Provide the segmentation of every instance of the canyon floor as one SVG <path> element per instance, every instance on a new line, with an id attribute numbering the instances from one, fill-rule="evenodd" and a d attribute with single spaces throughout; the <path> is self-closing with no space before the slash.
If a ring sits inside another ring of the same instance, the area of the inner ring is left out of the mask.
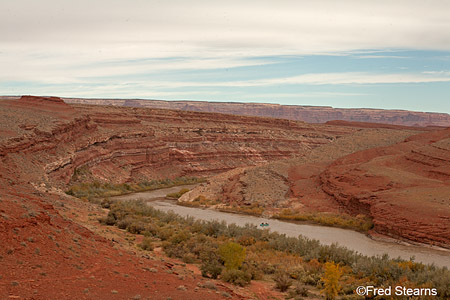
<path id="1" fill-rule="evenodd" d="M 293 209 L 297 213 L 327 213 L 335 215 L 364 216 L 372 219 L 374 226 L 369 233 L 374 236 L 380 236 L 450 248 L 450 129 L 378 125 L 344 122 L 317 124 L 281 119 L 135 107 L 120 107 L 66 103 L 58 97 L 25 97 L 0 100 L 0 245 L 0 298 L 21 299 L 166 299 L 227 299 L 270 299 L 283 297 L 269 283 L 257 282 L 246 288 L 238 288 L 213 279 L 215 289 L 206 288 L 198 269 L 166 257 L 157 250 L 150 255 L 137 249 L 135 237 L 117 229 L 103 226 L 96 220 L 107 212 L 92 204 L 64 194 L 69 186 L 77 181 L 127 183 L 192 176 L 208 178 L 206 183 L 183 196 L 179 201 L 193 201 L 200 196 L 225 206 L 258 207 L 267 215 L 273 215 L 285 209 Z"/>

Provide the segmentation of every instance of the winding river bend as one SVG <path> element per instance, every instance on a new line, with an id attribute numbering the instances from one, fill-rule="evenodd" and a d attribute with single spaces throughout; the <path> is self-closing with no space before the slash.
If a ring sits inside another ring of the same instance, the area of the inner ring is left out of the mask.
<path id="1" fill-rule="evenodd" d="M 177 187 L 113 197 L 118 200 L 124 200 L 141 199 L 147 202 L 151 206 L 155 208 L 166 212 L 171 210 L 182 216 L 191 216 L 195 218 L 208 221 L 213 220 L 224 221 L 229 224 L 234 223 L 241 226 L 247 224 L 252 224 L 257 226 L 263 222 L 270 223 L 269 230 L 288 235 L 296 238 L 299 234 L 312 239 L 317 239 L 323 244 L 329 245 L 335 243 L 365 255 L 382 255 L 386 253 L 393 258 L 400 257 L 404 259 L 408 259 L 414 256 L 416 261 L 428 264 L 433 263 L 438 266 L 445 266 L 450 269 L 450 251 L 446 250 L 438 250 L 423 246 L 409 245 L 373 240 L 365 235 L 351 230 L 330 227 L 317 225 L 297 224 L 259 217 L 220 212 L 215 210 L 180 206 L 174 201 L 162 199 L 166 194 L 179 191 L 183 187 L 192 189 L 193 185 L 189 186 Z"/>

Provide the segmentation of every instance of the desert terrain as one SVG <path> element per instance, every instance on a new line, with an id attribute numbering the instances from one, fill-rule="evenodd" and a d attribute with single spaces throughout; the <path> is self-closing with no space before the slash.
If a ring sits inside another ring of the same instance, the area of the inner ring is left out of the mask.
<path id="1" fill-rule="evenodd" d="M 427 115 L 415 120 L 386 116 L 390 125 L 341 121 L 316 124 L 293 120 L 282 114 L 268 117 L 229 115 L 223 113 L 153 108 L 78 104 L 70 104 L 57 97 L 24 96 L 0 100 L 0 264 L 0 298 L 11 299 L 218 299 L 282 299 L 286 296 L 273 289 L 272 283 L 256 281 L 244 288 L 202 277 L 197 267 L 166 256 L 159 247 L 149 254 L 134 245 L 143 238 L 115 227 L 108 227 L 99 223 L 98 219 L 108 214 L 107 208 L 65 194 L 72 185 L 92 182 L 133 185 L 144 181 L 173 179 L 183 177 L 203 178 L 206 182 L 181 196 L 180 202 L 186 204 L 202 198 L 213 207 L 223 209 L 251 208 L 267 217 L 320 214 L 368 219 L 374 224 L 366 232 L 376 238 L 388 238 L 450 249 L 450 128 L 408 127 L 414 125 L 448 126 L 448 114 Z M 315 122 L 334 120 L 332 114 Z"/>
<path id="2" fill-rule="evenodd" d="M 356 108 L 343 109 L 326 106 L 313 106 L 285 105 L 266 103 L 212 102 L 202 101 L 175 101 L 153 100 L 129 99 L 125 100 L 121 99 L 95 99 L 63 98 L 66 103 L 83 104 L 110 105 L 132 107 L 140 107 L 181 110 L 219 113 L 248 116 L 255 116 L 276 118 L 301 121 L 309 123 L 325 123 L 328 121 L 339 120 L 353 122 L 364 122 L 410 126 L 439 126 L 446 127 L 450 126 L 450 115 L 443 113 L 420 112 L 403 110 L 392 110 Z"/>

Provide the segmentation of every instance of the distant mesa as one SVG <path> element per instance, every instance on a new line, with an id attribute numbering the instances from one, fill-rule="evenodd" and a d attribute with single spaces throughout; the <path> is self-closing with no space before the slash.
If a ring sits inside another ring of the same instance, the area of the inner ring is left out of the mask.
<path id="1" fill-rule="evenodd" d="M 372 123 L 378 123 L 394 125 L 421 127 L 431 126 L 450 127 L 450 115 L 445 113 L 415 112 L 417 111 L 353 108 L 349 109 L 337 108 L 333 108 L 329 106 L 309 106 L 254 103 L 218 102 L 196 101 L 176 101 L 154 100 L 130 99 L 96 99 L 64 98 L 64 102 L 78 104 L 88 104 L 154 108 L 204 112 L 210 112 L 237 115 L 267 117 L 303 121 L 309 123 L 324 123 L 336 120 L 342 121 Z"/>
<path id="2" fill-rule="evenodd" d="M 50 112 L 73 112 L 73 109 L 59 97 L 49 97 L 33 96 L 25 95 L 20 97 L 7 97 L 3 98 L 4 103 L 11 107 L 26 109 L 36 110 Z"/>

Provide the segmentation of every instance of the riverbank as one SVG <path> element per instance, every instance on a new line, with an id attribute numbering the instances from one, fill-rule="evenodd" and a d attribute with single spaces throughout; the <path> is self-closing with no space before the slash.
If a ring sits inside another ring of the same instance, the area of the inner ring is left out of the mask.
<path id="1" fill-rule="evenodd" d="M 187 263 L 199 264 L 203 276 L 215 278 L 238 285 L 245 286 L 252 280 L 268 280 L 276 284 L 277 288 L 284 292 L 294 281 L 298 288 L 290 290 L 291 298 L 299 291 L 308 295 L 322 290 L 331 270 L 337 271 L 335 283 L 338 288 L 342 287 L 342 295 L 353 295 L 357 287 L 362 285 L 419 287 L 430 286 L 436 287 L 440 299 L 446 299 L 450 296 L 448 288 L 450 274 L 448 269 L 438 267 L 434 264 L 425 264 L 409 259 L 391 258 L 387 255 L 368 256 L 351 250 L 343 244 L 332 243 L 327 245 L 317 239 L 307 238 L 303 232 L 299 235 L 298 226 L 278 221 L 218 212 L 210 209 L 198 209 L 179 206 L 171 201 L 111 201 L 108 215 L 98 220 L 103 224 L 115 226 L 132 234 L 143 236 L 142 242 L 136 246 L 150 252 L 156 247 L 161 247 L 167 256 L 181 259 Z M 273 230 L 261 230 L 253 221 L 269 223 Z M 280 233 L 279 225 L 289 226 L 290 234 Z M 319 226 L 310 226 L 316 237 L 321 234 Z M 355 244 L 360 242 L 351 237 L 350 242 Z M 337 232 L 346 230 L 326 227 Z M 218 215 L 225 216 L 224 221 Z M 350 234 L 359 234 L 350 230 Z M 344 235 L 340 238 L 350 238 Z M 331 234 L 327 232 L 329 239 Z"/>
<path id="2" fill-rule="evenodd" d="M 114 197 L 111 199 L 124 200 L 140 199 L 145 201 L 154 208 L 167 212 L 172 211 L 184 217 L 190 216 L 200 220 L 211 221 L 213 220 L 224 221 L 229 224 L 235 223 L 237 225 L 244 226 L 247 224 L 257 226 L 262 223 L 270 223 L 269 230 L 292 237 L 296 237 L 301 235 L 310 239 L 315 239 L 325 245 L 337 244 L 367 256 L 380 256 L 387 253 L 392 259 L 398 257 L 407 260 L 414 256 L 415 261 L 450 268 L 450 251 L 446 250 L 440 250 L 428 247 L 415 245 L 405 245 L 400 243 L 384 241 L 370 238 L 364 234 L 352 230 L 311 224 L 299 224 L 281 221 L 279 220 L 253 216 L 222 212 L 210 209 L 189 207 L 177 205 L 175 200 L 161 200 L 166 194 L 171 193 L 184 186 L 180 186 L 176 188 L 164 189 L 142 193 L 130 194 L 120 197 Z"/>

